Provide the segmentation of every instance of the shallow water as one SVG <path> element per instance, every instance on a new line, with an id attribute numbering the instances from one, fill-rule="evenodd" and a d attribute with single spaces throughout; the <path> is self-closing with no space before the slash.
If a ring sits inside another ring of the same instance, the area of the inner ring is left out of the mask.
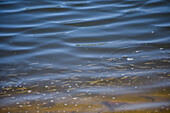
<path id="1" fill-rule="evenodd" d="M 164 113 L 170 113 L 170 108 L 170 56 L 170 2 L 167 0 L 83 0 L 43 0 L 39 1 L 33 0 L 0 0 L 0 113 L 77 113 L 131 113 L 151 113 L 155 112 Z"/>

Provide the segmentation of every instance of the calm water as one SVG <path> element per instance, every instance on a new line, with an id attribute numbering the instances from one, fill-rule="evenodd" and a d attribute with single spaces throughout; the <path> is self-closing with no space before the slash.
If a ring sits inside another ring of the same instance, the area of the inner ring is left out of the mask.
<path id="1" fill-rule="evenodd" d="M 170 113 L 170 20 L 170 0 L 39 0 L 0 0 L 0 113 L 82 113 L 152 113 L 156 112 L 161 113 Z"/>

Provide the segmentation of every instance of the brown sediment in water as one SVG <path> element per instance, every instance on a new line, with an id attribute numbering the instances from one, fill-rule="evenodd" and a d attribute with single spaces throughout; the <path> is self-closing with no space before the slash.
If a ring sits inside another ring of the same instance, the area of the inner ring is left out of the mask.
<path id="1" fill-rule="evenodd" d="M 40 1 L 32 0 L 0 0 L 0 113 L 157 113 L 170 113 L 170 70 L 170 59 L 169 55 L 170 51 L 169 32 L 170 26 L 169 22 L 170 18 L 170 3 L 166 0 L 115 0 L 44 0 Z"/>

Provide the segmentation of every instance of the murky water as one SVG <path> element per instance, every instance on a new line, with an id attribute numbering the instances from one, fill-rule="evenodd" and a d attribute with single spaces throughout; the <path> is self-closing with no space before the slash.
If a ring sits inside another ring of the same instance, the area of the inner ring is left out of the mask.
<path id="1" fill-rule="evenodd" d="M 161 113 L 170 113 L 170 20 L 170 4 L 169 0 L 43 0 L 39 1 L 35 0 L 0 0 L 0 113 L 91 113 L 152 113 L 156 112 Z"/>

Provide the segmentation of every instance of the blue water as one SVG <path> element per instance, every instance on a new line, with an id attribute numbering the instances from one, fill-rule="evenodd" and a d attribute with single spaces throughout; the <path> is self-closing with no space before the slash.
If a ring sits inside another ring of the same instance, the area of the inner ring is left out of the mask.
<path id="1" fill-rule="evenodd" d="M 83 0 L 43 0 L 39 1 L 33 0 L 0 0 L 0 95 L 0 112 L 5 113 L 9 112 L 13 113 L 36 112 L 48 113 L 67 112 L 71 113 L 78 112 L 100 113 L 101 112 L 119 112 L 123 110 L 126 112 L 169 112 L 170 86 L 170 20 L 170 2 L 167 0 Z M 37 105 L 39 109 L 29 106 L 33 106 Z M 47 105 L 45 103 L 52 103 Z"/>

